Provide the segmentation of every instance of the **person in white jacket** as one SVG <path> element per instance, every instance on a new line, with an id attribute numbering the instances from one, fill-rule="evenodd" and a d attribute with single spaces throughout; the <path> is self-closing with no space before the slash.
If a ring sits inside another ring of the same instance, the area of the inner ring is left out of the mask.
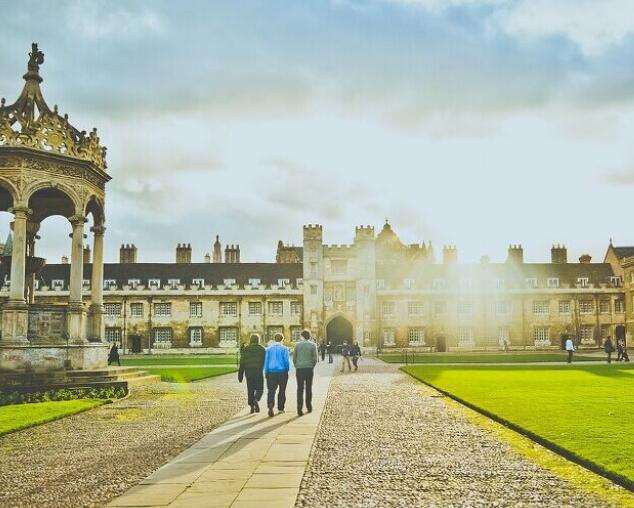
<path id="1" fill-rule="evenodd" d="M 568 355 L 567 362 L 568 363 L 572 363 L 573 353 L 575 349 L 573 341 L 570 337 L 568 337 L 565 342 L 565 351 L 566 349 Z"/>

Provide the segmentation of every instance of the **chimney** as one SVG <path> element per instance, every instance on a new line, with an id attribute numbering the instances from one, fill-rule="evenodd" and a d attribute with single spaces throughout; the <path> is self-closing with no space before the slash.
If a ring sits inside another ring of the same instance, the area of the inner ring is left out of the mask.
<path id="1" fill-rule="evenodd" d="M 584 254 L 579 257 L 579 263 L 584 264 L 590 264 L 592 259 L 592 257 L 588 254 Z"/>
<path id="2" fill-rule="evenodd" d="M 120 251 L 120 264 L 133 264 L 137 262 L 137 247 L 133 244 L 121 244 Z"/>
<path id="3" fill-rule="evenodd" d="M 191 263 L 192 255 L 192 251 L 191 244 L 181 244 L 179 243 L 176 248 L 176 264 L 187 264 Z"/>
<path id="4" fill-rule="evenodd" d="M 567 249 L 565 245 L 561 245 L 557 244 L 552 246 L 551 251 L 551 264 L 567 264 Z"/>
<path id="5" fill-rule="evenodd" d="M 66 256 L 62 256 L 61 259 L 61 264 L 68 264 L 69 262 L 69 258 Z"/>
<path id="6" fill-rule="evenodd" d="M 213 247 L 213 263 L 222 263 L 222 249 L 221 244 L 219 240 L 219 235 L 216 235 L 216 240 Z"/>
<path id="7" fill-rule="evenodd" d="M 91 263 L 91 250 L 89 245 L 86 245 L 83 250 L 83 262 L 84 264 L 88 264 Z"/>
<path id="8" fill-rule="evenodd" d="M 206 253 L 204 257 L 204 263 L 211 263 L 211 255 L 208 253 Z"/>
<path id="9" fill-rule="evenodd" d="M 443 264 L 456 264 L 458 260 L 457 252 L 457 248 L 455 246 L 445 245 L 443 248 Z"/>
<path id="10" fill-rule="evenodd" d="M 523 264 L 524 260 L 523 255 L 523 247 L 520 245 L 509 245 L 508 250 L 506 263 Z"/>
<path id="11" fill-rule="evenodd" d="M 225 263 L 240 263 L 240 249 L 239 245 L 232 245 L 230 246 L 226 246 L 225 251 Z"/>

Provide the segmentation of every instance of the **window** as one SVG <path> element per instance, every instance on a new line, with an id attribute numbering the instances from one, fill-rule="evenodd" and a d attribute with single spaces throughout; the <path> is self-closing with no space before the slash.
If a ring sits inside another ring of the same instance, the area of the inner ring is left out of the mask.
<path id="1" fill-rule="evenodd" d="M 202 317 L 203 308 L 202 307 L 202 302 L 190 302 L 190 317 L 198 318 Z"/>
<path id="2" fill-rule="evenodd" d="M 577 285 L 581 287 L 588 287 L 589 279 L 588 277 L 580 277 L 578 278 L 577 279 Z"/>
<path id="3" fill-rule="evenodd" d="M 194 278 L 193 280 L 192 278 L 192 283 L 191 287 L 194 288 L 200 289 L 204 289 L 205 285 L 205 280 L 202 278 Z"/>
<path id="4" fill-rule="evenodd" d="M 267 341 L 274 341 L 274 338 L 275 334 L 279 333 L 283 335 L 284 335 L 284 330 L 282 326 L 268 326 L 267 329 Z"/>
<path id="5" fill-rule="evenodd" d="M 180 284 L 180 279 L 168 279 L 168 285 L 170 289 L 177 289 L 179 284 Z"/>
<path id="6" fill-rule="evenodd" d="M 151 289 L 160 289 L 161 286 L 160 279 L 148 279 L 148 288 Z"/>
<path id="7" fill-rule="evenodd" d="M 559 314 L 566 315 L 571 313 L 571 304 L 570 300 L 560 300 L 559 303 Z"/>
<path id="8" fill-rule="evenodd" d="M 64 287 L 64 282 L 63 280 L 55 279 L 57 280 L 52 280 L 52 287 L 53 289 L 62 290 Z"/>
<path id="9" fill-rule="evenodd" d="M 621 313 L 625 312 L 625 306 L 624 301 L 622 298 L 618 298 L 614 300 L 614 312 L 617 313 Z"/>
<path id="10" fill-rule="evenodd" d="M 590 314 L 594 312 L 594 302 L 591 300 L 580 300 L 579 303 L 579 313 L 582 314 Z"/>
<path id="11" fill-rule="evenodd" d="M 142 318 L 144 314 L 144 304 L 142 303 L 131 303 L 130 306 L 130 316 L 136 318 Z"/>
<path id="12" fill-rule="evenodd" d="M 471 289 L 473 286 L 473 280 L 469 278 L 465 278 L 467 279 L 463 279 L 460 281 L 460 285 L 462 289 Z"/>
<path id="13" fill-rule="evenodd" d="M 155 303 L 154 306 L 154 316 L 157 317 L 170 317 L 171 315 L 171 303 Z"/>
<path id="14" fill-rule="evenodd" d="M 499 315 L 510 315 L 511 313 L 511 301 L 507 300 L 500 300 L 495 303 L 496 314 Z"/>
<path id="15" fill-rule="evenodd" d="M 536 315 L 548 315 L 549 313 L 549 301 L 547 300 L 542 301 L 538 300 L 534 301 L 533 302 L 533 314 Z"/>
<path id="16" fill-rule="evenodd" d="M 83 279 L 82 284 L 83 288 L 86 289 L 90 289 L 90 280 L 88 279 Z"/>
<path id="17" fill-rule="evenodd" d="M 408 339 L 409 345 L 415 346 L 418 345 L 425 345 L 425 332 L 424 328 L 420 327 L 416 327 L 408 329 Z"/>
<path id="18" fill-rule="evenodd" d="M 383 290 L 381 289 L 385 289 L 385 280 L 383 279 L 377 279 L 376 282 L 376 289 Z"/>
<path id="19" fill-rule="evenodd" d="M 115 290 L 117 286 L 116 280 L 112 279 L 105 279 L 104 282 L 103 289 L 106 290 Z M 55 282 L 57 281 L 53 281 L 53 286 L 51 287 L 55 287 Z"/>
<path id="20" fill-rule="evenodd" d="M 473 303 L 470 301 L 459 301 L 457 305 L 457 310 L 458 314 L 463 315 L 472 315 L 473 313 Z"/>
<path id="21" fill-rule="evenodd" d="M 283 302 L 281 301 L 270 301 L 272 302 L 268 302 L 268 313 L 271 315 L 275 315 L 279 316 L 283 315 Z"/>
<path id="22" fill-rule="evenodd" d="M 194 346 L 194 347 L 203 345 L 202 344 L 202 328 L 200 327 L 191 327 L 189 330 L 189 342 L 190 346 Z"/>
<path id="23" fill-rule="evenodd" d="M 290 280 L 288 279 L 278 279 L 278 287 L 281 288 L 285 288 L 290 285 Z"/>
<path id="24" fill-rule="evenodd" d="M 228 278 L 223 280 L 223 285 L 227 287 L 230 287 L 235 285 L 236 283 L 236 279 L 230 278 Z"/>
<path id="25" fill-rule="evenodd" d="M 432 284 L 433 289 L 444 289 L 446 286 L 445 280 L 437 278 L 438 279 L 433 279 Z"/>
<path id="26" fill-rule="evenodd" d="M 395 333 L 394 329 L 390 328 L 385 328 L 387 329 L 383 329 L 383 345 L 386 346 L 391 346 L 395 345 Z"/>
<path id="27" fill-rule="evenodd" d="M 504 289 L 505 287 L 505 280 L 502 278 L 497 278 L 495 281 L 495 285 L 496 289 Z"/>
<path id="28" fill-rule="evenodd" d="M 434 302 L 434 314 L 437 315 L 442 315 L 446 314 L 446 302 L 442 301 L 437 301 L 439 302 Z"/>
<path id="29" fill-rule="evenodd" d="M 121 328 L 117 327 L 105 327 L 105 337 L 106 341 L 110 344 L 116 344 L 119 348 L 121 345 Z"/>
<path id="30" fill-rule="evenodd" d="M 248 302 L 248 311 L 249 315 L 261 315 L 262 313 L 262 303 L 260 302 Z"/>
<path id="31" fill-rule="evenodd" d="M 260 285 L 261 283 L 261 279 L 257 278 L 250 278 L 249 280 L 248 278 L 248 282 L 251 287 L 256 287 Z"/>
<path id="32" fill-rule="evenodd" d="M 342 275 L 346 274 L 347 270 L 347 260 L 332 260 L 331 263 L 331 270 L 333 274 L 338 275 Z"/>
<path id="33" fill-rule="evenodd" d="M 404 287 L 407 289 L 414 289 L 415 287 L 415 279 L 410 278 L 406 278 L 405 280 L 404 278 Z"/>
<path id="34" fill-rule="evenodd" d="M 296 301 L 291 301 L 290 307 L 292 316 L 293 315 L 301 315 L 302 311 L 302 306 L 300 302 Z"/>
<path id="35" fill-rule="evenodd" d="M 121 303 L 108 303 L 104 304 L 105 315 L 109 317 L 119 317 L 121 314 L 122 307 Z"/>
<path id="36" fill-rule="evenodd" d="M 610 276 L 610 283 L 615 287 L 619 287 L 622 285 L 622 281 L 620 276 Z"/>
<path id="37" fill-rule="evenodd" d="M 594 326 L 590 325 L 584 325 L 580 327 L 580 343 L 587 345 L 595 345 L 594 334 Z"/>
<path id="38" fill-rule="evenodd" d="M 547 279 L 547 287 L 550 288 L 558 288 L 559 286 L 559 278 L 552 278 L 552 277 Z"/>
<path id="39" fill-rule="evenodd" d="M 458 329 L 458 347 L 471 347 L 475 346 L 474 339 L 473 329 L 469 327 L 462 327 Z"/>
<path id="40" fill-rule="evenodd" d="M 420 301 L 412 301 L 408 302 L 408 315 L 411 316 L 420 316 L 424 315 L 425 311 L 425 307 L 424 302 Z"/>
<path id="41" fill-rule="evenodd" d="M 166 345 L 168 346 L 171 345 L 172 335 L 172 328 L 167 327 L 154 328 L 154 340 L 155 346 Z"/>
<path id="42" fill-rule="evenodd" d="M 602 314 L 609 314 L 610 312 L 610 300 L 606 299 L 603 299 L 599 301 L 599 312 Z"/>
<path id="43" fill-rule="evenodd" d="M 237 316 L 237 303 L 235 302 L 220 302 L 219 307 L 221 317 L 222 316 Z"/>
<path id="44" fill-rule="evenodd" d="M 609 336 L 611 336 L 610 329 L 611 331 L 611 326 L 609 325 L 601 325 L 600 331 L 601 335 L 601 338 L 602 342 Z"/>
<path id="45" fill-rule="evenodd" d="M 526 287 L 529 288 L 537 288 L 538 286 L 538 282 L 536 278 L 526 278 L 525 281 Z"/>
<path id="46" fill-rule="evenodd" d="M 534 339 L 535 345 L 550 345 L 550 330 L 548 326 L 535 326 L 533 332 L 534 330 Z"/>
<path id="47" fill-rule="evenodd" d="M 318 286 L 314 284 L 311 284 L 310 287 L 311 295 L 317 295 L 318 290 Z"/>
<path id="48" fill-rule="evenodd" d="M 394 302 L 389 301 L 387 302 L 382 302 L 382 306 L 381 307 L 383 316 L 392 316 L 394 313 L 395 306 Z"/>
<path id="49" fill-rule="evenodd" d="M 295 342 L 299 341 L 301 338 L 301 334 L 302 328 L 298 326 L 294 326 L 292 327 L 291 328 L 291 339 L 294 343 Z"/>
<path id="50" fill-rule="evenodd" d="M 138 285 L 140 284 L 140 280 L 138 279 L 130 279 L 127 281 L 127 285 L 132 289 L 137 289 Z"/>
<path id="51" fill-rule="evenodd" d="M 221 347 L 236 347 L 238 344 L 238 329 L 234 327 L 220 327 L 219 330 L 219 342 Z"/>

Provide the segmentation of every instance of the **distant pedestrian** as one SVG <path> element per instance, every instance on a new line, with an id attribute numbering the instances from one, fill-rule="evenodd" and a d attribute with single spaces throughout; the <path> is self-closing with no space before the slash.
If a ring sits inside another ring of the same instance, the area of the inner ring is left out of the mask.
<path id="1" fill-rule="evenodd" d="M 288 381 L 289 361 L 289 351 L 282 343 L 284 336 L 280 333 L 276 333 L 274 337 L 274 343 L 266 349 L 264 366 L 264 370 L 267 382 L 267 398 L 268 414 L 270 417 L 274 416 L 275 399 L 277 391 L 277 408 L 280 413 L 284 413 L 284 409 L 286 400 L 286 386 Z"/>
<path id="2" fill-rule="evenodd" d="M 509 350 L 509 344 L 507 339 L 503 339 L 503 348 L 504 352 L 508 352 Z"/>
<path id="3" fill-rule="evenodd" d="M 107 364 L 110 365 L 115 362 L 117 362 L 118 366 L 121 366 L 119 353 L 117 344 L 115 343 L 114 342 L 109 352 Z"/>
<path id="4" fill-rule="evenodd" d="M 349 346 L 347 341 L 344 341 L 341 350 L 342 360 L 342 364 L 341 373 L 345 372 L 345 367 L 347 364 L 349 373 L 352 369 L 351 362 L 351 347 Z"/>
<path id="5" fill-rule="evenodd" d="M 570 337 L 568 337 L 565 342 L 565 351 L 566 349 L 568 355 L 567 359 L 567 363 L 572 363 L 573 355 L 575 349 L 573 341 Z"/>
<path id="6" fill-rule="evenodd" d="M 326 349 L 326 344 L 323 340 L 320 344 L 319 349 L 319 351 L 321 358 L 322 361 L 325 361 Z"/>
<path id="7" fill-rule="evenodd" d="M 251 413 L 260 412 L 259 402 L 263 394 L 263 371 L 265 356 L 265 348 L 259 344 L 261 337 L 257 334 L 252 334 L 250 338 L 250 344 L 241 349 L 238 378 L 240 383 L 246 376 L 246 381 L 248 401 Z"/>
<path id="8" fill-rule="evenodd" d="M 305 393 L 305 404 L 308 413 L 312 412 L 312 388 L 314 372 L 314 368 L 318 360 L 318 353 L 316 344 L 310 340 L 311 335 L 309 330 L 302 330 L 301 335 L 302 339 L 296 345 L 293 352 L 293 362 L 296 370 L 297 390 L 297 413 L 299 417 L 303 415 L 304 395 Z"/>
<path id="9" fill-rule="evenodd" d="M 333 363 L 333 347 L 330 342 L 328 342 L 326 348 L 328 356 L 328 363 Z"/>
<path id="10" fill-rule="evenodd" d="M 358 362 L 361 355 L 361 350 L 359 345 L 357 341 L 355 341 L 351 348 L 351 355 L 352 363 L 354 367 L 354 370 L 357 371 L 358 369 Z"/>
<path id="11" fill-rule="evenodd" d="M 623 355 L 624 349 L 623 344 L 623 340 L 619 338 L 616 342 L 617 356 L 617 362 L 622 361 L 623 361 Z"/>
<path id="12" fill-rule="evenodd" d="M 607 336 L 605 340 L 603 345 L 604 347 L 604 351 L 606 352 L 607 356 L 607 363 L 611 363 L 611 356 L 614 351 L 614 346 L 610 336 Z"/>

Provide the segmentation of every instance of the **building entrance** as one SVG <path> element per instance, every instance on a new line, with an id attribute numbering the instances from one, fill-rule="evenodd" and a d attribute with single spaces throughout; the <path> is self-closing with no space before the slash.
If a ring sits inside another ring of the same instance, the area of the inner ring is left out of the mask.
<path id="1" fill-rule="evenodd" d="M 326 338 L 334 347 L 342 344 L 345 339 L 350 345 L 354 339 L 352 323 L 345 318 L 340 316 L 331 320 L 326 327 Z"/>

